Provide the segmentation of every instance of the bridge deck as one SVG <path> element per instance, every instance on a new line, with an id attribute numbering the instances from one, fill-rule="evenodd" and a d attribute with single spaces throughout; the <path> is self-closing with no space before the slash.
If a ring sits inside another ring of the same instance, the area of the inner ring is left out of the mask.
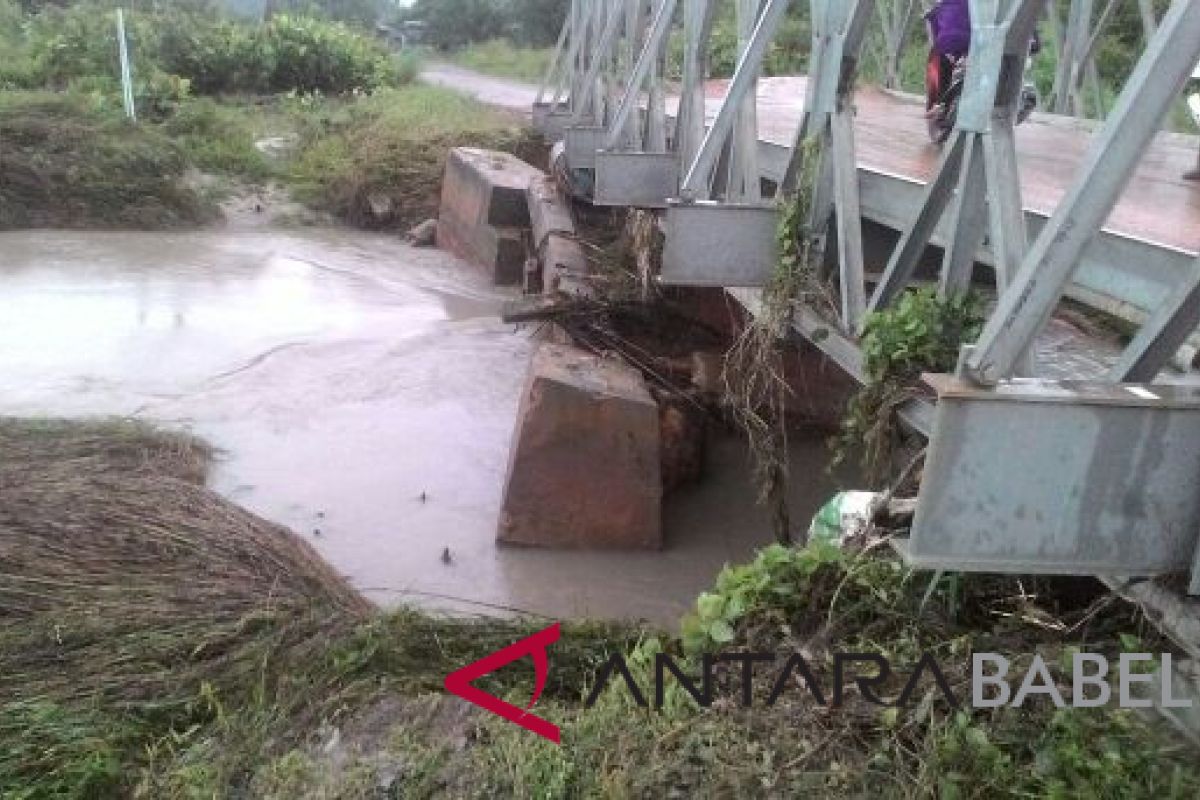
<path id="1" fill-rule="evenodd" d="M 1196 164 L 1199 144 L 1196 137 L 1162 132 L 1149 149 L 1104 230 L 1090 245 L 1067 293 L 1089 305 L 1138 321 L 1161 300 L 1184 273 L 1195 268 L 1194 253 L 1200 245 L 1200 185 L 1181 180 L 1182 173 Z M 856 141 L 864 217 L 898 231 L 909 222 L 939 159 L 939 148 L 928 141 L 920 98 L 865 86 L 856 93 Z M 1024 202 L 1033 236 L 1062 198 L 1083 161 L 1095 122 L 1038 112 L 1018 130 L 1017 141 Z M 761 78 L 758 93 L 761 168 L 765 177 L 778 178 L 786 165 L 787 151 L 801 116 L 807 80 L 803 77 Z M 1039 373 L 1049 377 L 1100 378 L 1119 353 L 1117 344 L 1084 335 L 1071 335 L 1069 325 L 1044 332 L 1038 341 Z M 472 93 L 491 104 L 527 113 L 534 99 L 535 87 L 447 65 L 434 65 L 426 69 L 425 79 Z M 707 111 L 713 117 L 727 88 L 727 80 L 709 81 Z M 1196 372 L 1185 376 L 1163 374 L 1165 380 L 1198 380 Z M 978 256 L 985 264 L 991 256 L 984 249 Z M 935 244 L 944 238 L 941 230 L 934 237 Z M 880 269 L 882 264 L 868 264 L 868 269 Z"/>
<path id="2" fill-rule="evenodd" d="M 1199 146 L 1196 136 L 1162 133 L 1148 151 L 1106 227 L 1114 233 L 1190 253 L 1200 250 L 1200 184 L 1183 181 L 1180 174 L 1196 165 Z M 928 142 L 919 97 L 863 86 L 856 92 L 856 142 L 860 168 L 922 184 L 930 178 L 938 159 L 938 148 Z M 1017 141 L 1024 203 L 1028 210 L 1047 216 L 1061 199 L 1083 160 L 1095 122 L 1038 112 L 1018 130 Z M 765 144 L 789 146 L 800 117 L 807 80 L 803 77 L 761 78 L 758 97 L 760 134 Z M 448 65 L 436 64 L 425 69 L 424 76 L 429 81 L 463 90 L 490 104 L 528 113 L 535 95 L 535 87 L 506 79 L 490 77 Z M 728 86 L 726 80 L 711 80 L 708 85 L 708 114 L 713 115 Z"/>
<path id="3" fill-rule="evenodd" d="M 1114 232 L 1192 253 L 1200 247 L 1200 184 L 1181 180 L 1181 174 L 1197 164 L 1198 143 L 1194 137 L 1164 132 L 1144 155 L 1141 164 L 1105 227 Z M 928 141 L 920 97 L 868 87 L 856 90 L 856 146 L 860 167 L 926 183 L 937 165 L 939 149 Z M 1028 210 L 1049 215 L 1060 201 L 1082 163 L 1095 122 L 1037 112 L 1016 134 L 1024 205 Z M 790 144 L 800 117 L 807 82 L 804 77 L 762 78 L 758 91 L 759 129 L 764 141 L 785 146 Z M 709 82 L 710 110 L 715 108 L 725 93 L 727 80 Z"/>

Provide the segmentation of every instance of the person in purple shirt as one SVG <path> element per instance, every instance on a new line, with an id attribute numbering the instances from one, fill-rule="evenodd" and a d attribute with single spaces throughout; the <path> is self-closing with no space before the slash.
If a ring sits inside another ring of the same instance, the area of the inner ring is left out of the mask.
<path id="1" fill-rule="evenodd" d="M 942 55 L 958 58 L 966 55 L 969 49 L 971 37 L 971 24 L 968 0 L 940 0 L 926 16 L 933 36 L 935 49 Z"/>
<path id="2" fill-rule="evenodd" d="M 926 69 L 926 117 L 930 122 L 930 134 L 934 141 L 941 143 L 950 129 L 941 121 L 944 113 L 943 93 L 950 82 L 955 66 L 963 61 L 969 50 L 971 35 L 971 27 L 968 0 L 940 0 L 925 16 L 931 43 L 931 50 Z"/>

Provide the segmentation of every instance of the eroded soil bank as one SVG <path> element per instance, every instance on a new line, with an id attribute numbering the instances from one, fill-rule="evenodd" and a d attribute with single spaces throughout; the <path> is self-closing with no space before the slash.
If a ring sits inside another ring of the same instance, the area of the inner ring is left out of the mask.
<path id="1" fill-rule="evenodd" d="M 742 561 L 771 537 L 765 515 L 755 504 L 743 445 L 732 435 L 712 442 L 706 479 L 671 496 L 665 505 L 667 545 L 663 552 L 567 552 L 499 547 L 493 542 L 510 439 L 533 334 L 500 323 L 498 314 L 507 294 L 489 286 L 476 270 L 439 251 L 411 248 L 390 237 L 336 229 L 275 230 L 229 228 L 181 233 L 31 231 L 0 234 L 0 301 L 0 380 L 8 389 L 0 400 L 0 414 L 26 416 L 111 414 L 130 415 L 196 431 L 221 449 L 212 484 L 230 499 L 300 533 L 371 598 L 388 605 L 414 601 L 476 612 L 497 606 L 562 617 L 644 618 L 672 628 L 724 563 Z M 793 509 L 803 519 L 832 492 L 823 435 L 794 442 Z"/>

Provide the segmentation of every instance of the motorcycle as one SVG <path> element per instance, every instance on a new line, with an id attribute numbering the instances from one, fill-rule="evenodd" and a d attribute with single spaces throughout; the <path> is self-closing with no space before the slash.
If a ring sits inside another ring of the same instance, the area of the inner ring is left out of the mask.
<path id="1" fill-rule="evenodd" d="M 925 116 L 929 137 L 932 142 L 939 145 L 945 141 L 955 126 L 959 101 L 961 96 L 967 61 L 966 56 L 950 56 L 938 52 L 935 48 L 931 48 L 927 60 L 925 81 L 926 93 L 926 107 Z"/>
<path id="2" fill-rule="evenodd" d="M 926 67 L 925 83 L 926 93 L 926 110 L 925 115 L 929 137 L 932 142 L 939 145 L 945 142 L 955 126 L 968 62 L 967 55 L 957 56 L 940 53 L 933 44 L 935 40 L 932 26 L 927 17 L 927 28 L 931 44 Z M 1016 122 L 1020 124 L 1026 121 L 1037 107 L 1039 101 L 1036 88 L 1027 83 L 1022 90 Z M 1035 33 L 1030 50 L 1030 56 L 1035 55 L 1040 50 L 1040 43 Z"/>

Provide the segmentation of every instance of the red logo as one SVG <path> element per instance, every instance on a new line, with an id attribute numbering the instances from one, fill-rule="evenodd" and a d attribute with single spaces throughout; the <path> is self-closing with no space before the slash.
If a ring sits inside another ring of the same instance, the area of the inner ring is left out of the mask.
<path id="1" fill-rule="evenodd" d="M 491 654 L 452 673 L 445 678 L 444 685 L 447 691 L 556 743 L 560 743 L 560 732 L 558 726 L 528 712 L 536 703 L 545 687 L 548 675 L 548 646 L 560 638 L 560 624 L 556 622 L 543 630 Z M 536 683 L 531 701 L 522 709 L 483 691 L 472 685 L 473 681 L 529 654 L 535 667 Z"/>

